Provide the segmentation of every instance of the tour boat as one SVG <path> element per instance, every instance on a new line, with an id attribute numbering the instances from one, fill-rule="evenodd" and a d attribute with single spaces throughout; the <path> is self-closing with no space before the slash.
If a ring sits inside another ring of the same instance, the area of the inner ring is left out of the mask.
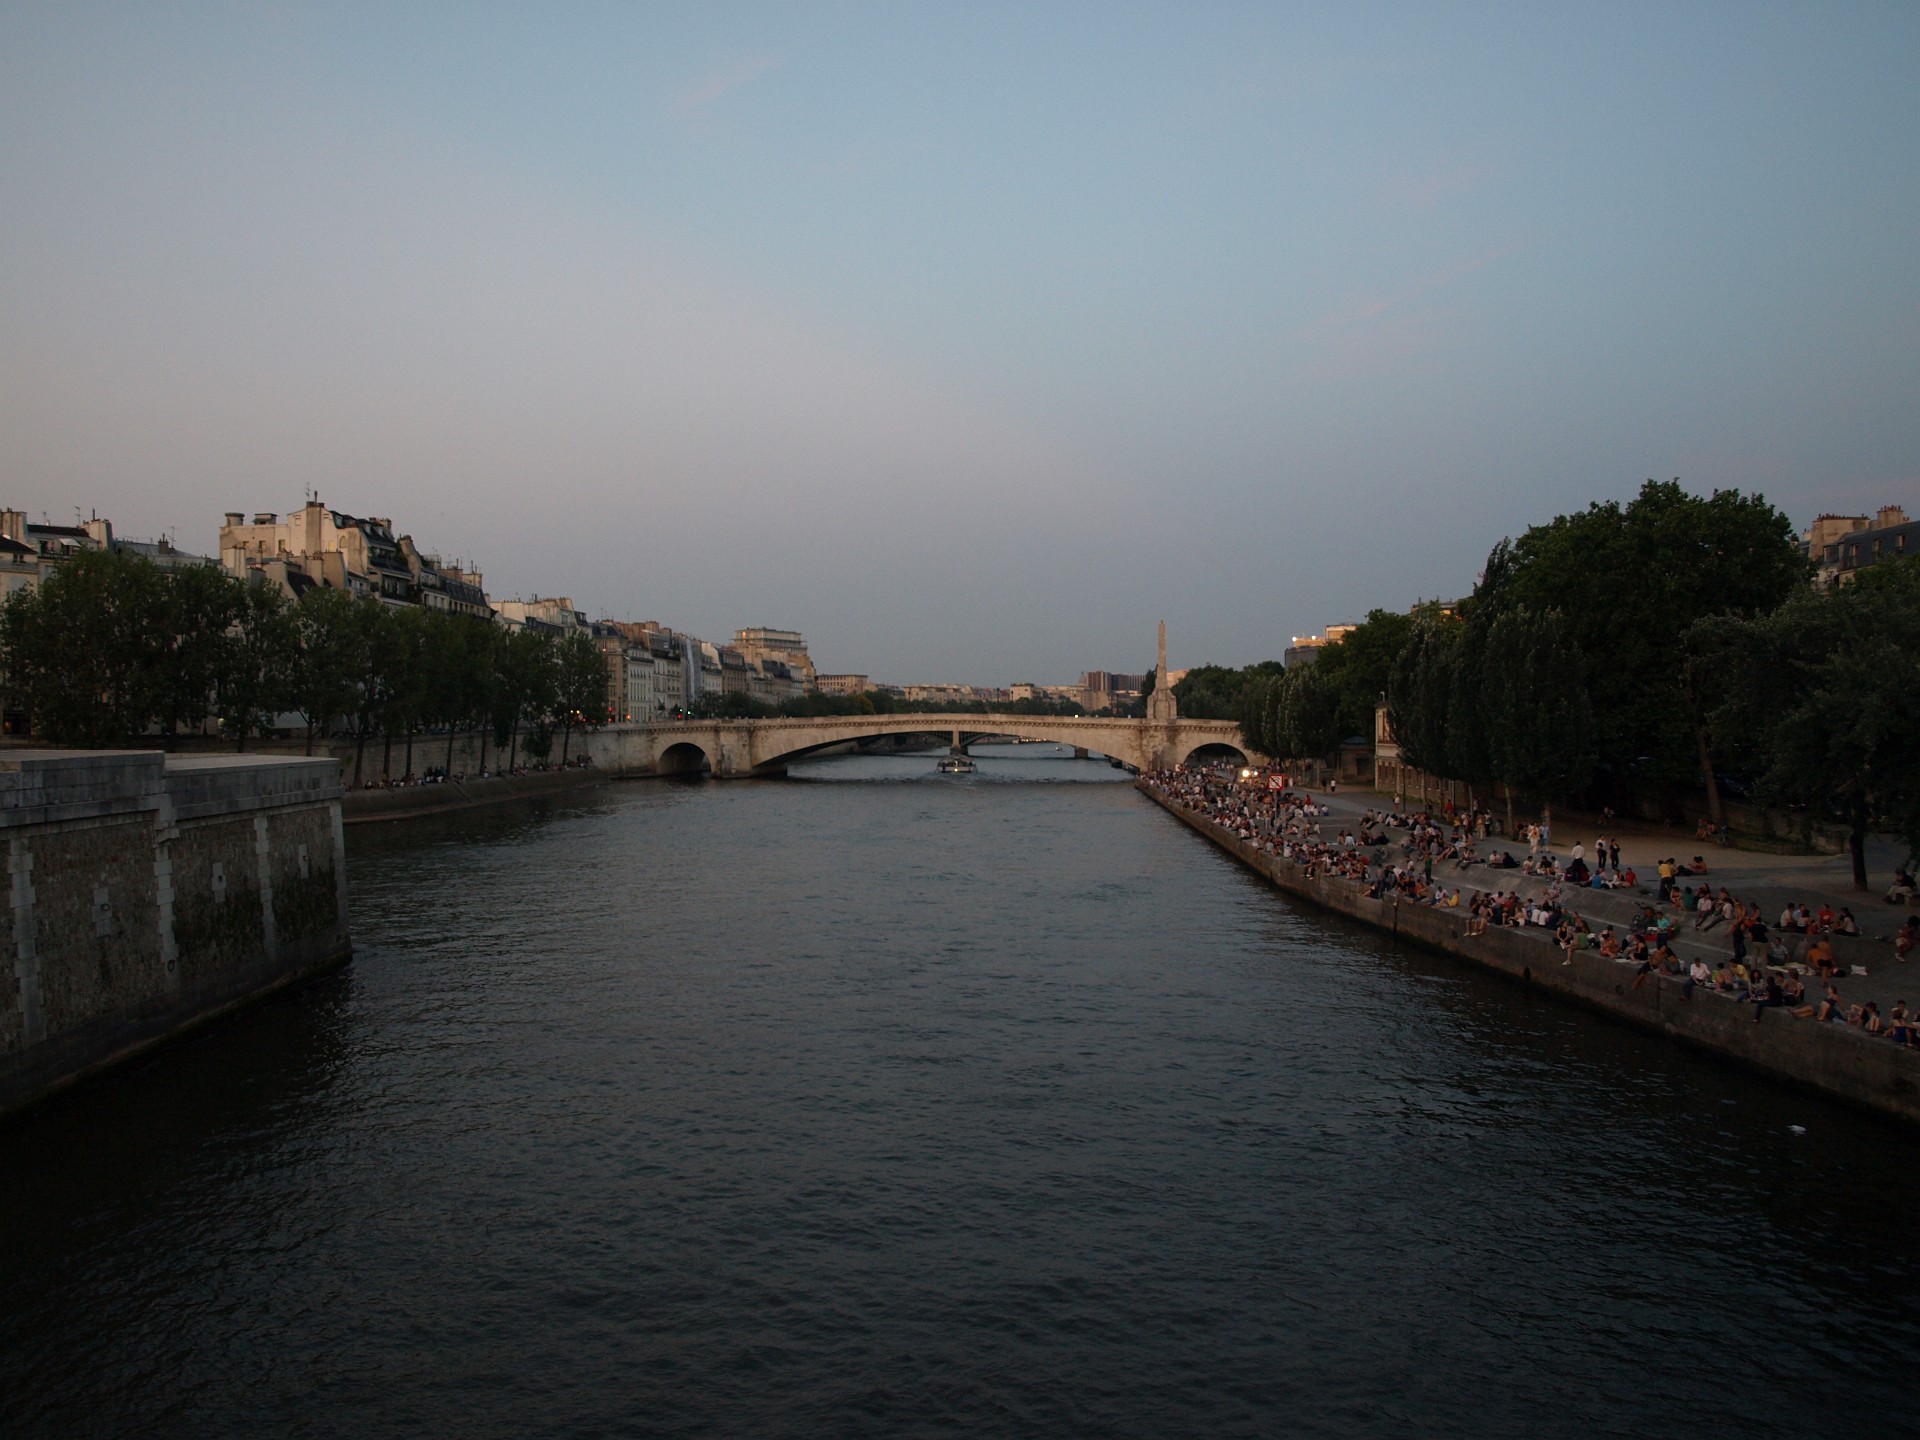
<path id="1" fill-rule="evenodd" d="M 937 769 L 940 774 L 971 774 L 977 772 L 977 765 L 966 755 L 949 755 L 938 762 Z"/>

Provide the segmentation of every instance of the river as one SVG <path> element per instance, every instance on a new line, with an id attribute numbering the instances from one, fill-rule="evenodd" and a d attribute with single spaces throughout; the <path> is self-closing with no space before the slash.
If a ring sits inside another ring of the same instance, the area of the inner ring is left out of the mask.
<path id="1" fill-rule="evenodd" d="M 932 755 L 815 761 L 784 782 L 615 784 L 577 797 L 350 834 L 355 963 L 0 1129 L 0 1428 L 9 1434 L 475 1436 L 819 1434 L 1826 1435 L 1914 1430 L 1920 1337 L 1920 1137 L 1301 908 L 1255 881 L 1097 764 L 1032 746 L 986 749 L 977 777 L 934 777 Z"/>

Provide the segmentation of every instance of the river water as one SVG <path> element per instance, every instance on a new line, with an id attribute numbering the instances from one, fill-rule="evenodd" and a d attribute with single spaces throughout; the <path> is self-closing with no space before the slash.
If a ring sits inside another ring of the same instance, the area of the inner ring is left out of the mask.
<path id="1" fill-rule="evenodd" d="M 0 1130 L 0 1428 L 9 1434 L 475 1436 L 820 1434 L 1885 1435 L 1920 1426 L 1920 1144 L 1911 1132 L 1723 1066 L 1293 904 L 1239 870 L 1099 765 L 1023 746 L 987 752 L 978 777 L 934 777 L 932 756 L 817 761 L 785 783 L 611 785 L 580 799 L 351 833 L 355 963 Z"/>

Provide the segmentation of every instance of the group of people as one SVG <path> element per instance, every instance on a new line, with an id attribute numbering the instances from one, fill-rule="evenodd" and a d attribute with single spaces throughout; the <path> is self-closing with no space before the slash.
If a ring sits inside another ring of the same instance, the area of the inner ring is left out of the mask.
<path id="1" fill-rule="evenodd" d="M 414 786 L 465 782 L 554 771 L 592 768 L 592 757 L 586 753 L 555 764 L 538 762 L 531 765 L 519 764 L 497 770 L 483 767 L 470 775 L 463 771 L 449 772 L 444 765 L 429 765 L 419 773 L 367 779 L 359 788 L 366 790 L 410 788 Z"/>
<path id="2" fill-rule="evenodd" d="M 1636 889 L 1639 876 L 1623 859 L 1617 839 L 1597 838 L 1590 862 L 1585 844 L 1576 844 L 1564 865 L 1552 854 L 1547 823 L 1527 826 L 1528 858 L 1517 862 L 1509 851 L 1480 857 L 1475 844 L 1487 834 L 1481 817 L 1448 817 L 1445 824 L 1429 812 L 1364 811 L 1355 830 L 1342 826 L 1329 840 L 1321 828 L 1328 808 L 1300 792 L 1245 785 L 1230 773 L 1178 766 L 1149 774 L 1146 782 L 1262 851 L 1300 866 L 1304 877 L 1337 876 L 1358 886 L 1369 897 L 1464 911 L 1465 934 L 1478 937 L 1493 928 L 1535 927 L 1551 932 L 1567 966 L 1584 950 L 1633 968 L 1636 990 L 1652 975 L 1677 981 L 1684 1001 L 1701 991 L 1753 1005 L 1756 1023 L 1767 1009 L 1857 1026 L 1864 1032 L 1920 1049 L 1920 1017 L 1900 1001 L 1883 1017 L 1874 1001 L 1849 1005 L 1835 983 L 1847 972 L 1836 956 L 1831 937 L 1861 933 L 1850 908 L 1789 903 L 1770 927 L 1758 906 L 1706 881 L 1705 859 L 1660 861 L 1658 899 L 1637 905 L 1630 923 L 1596 929 L 1568 903 L 1571 892 L 1585 888 Z M 1512 868 L 1547 883 L 1532 896 L 1518 888 L 1452 889 L 1433 878 L 1434 864 L 1451 860 L 1461 871 L 1479 863 L 1496 870 Z M 1728 953 L 1719 959 L 1682 959 L 1674 945 L 1689 929 L 1698 942 L 1717 929 L 1727 938 Z M 1913 915 L 1895 938 L 1900 959 L 1920 945 L 1920 915 Z M 1404 831 L 1399 861 L 1389 858 L 1390 831 Z M 1808 996 L 1806 973 L 1822 987 L 1819 999 Z"/>

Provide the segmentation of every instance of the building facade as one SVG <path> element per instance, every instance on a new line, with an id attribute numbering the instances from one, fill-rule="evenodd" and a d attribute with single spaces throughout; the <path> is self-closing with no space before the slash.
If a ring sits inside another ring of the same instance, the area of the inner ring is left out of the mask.
<path id="1" fill-rule="evenodd" d="M 870 677 L 863 673 L 816 674 L 815 683 L 820 693 L 833 696 L 852 697 L 865 693 L 871 688 Z"/>
<path id="2" fill-rule="evenodd" d="M 1883 506 L 1874 516 L 1822 514 L 1802 535 L 1802 545 L 1811 560 L 1818 564 L 1818 581 L 1829 586 L 1844 583 L 1860 570 L 1880 562 L 1920 553 L 1920 522 L 1910 521 L 1901 506 Z"/>
<path id="3" fill-rule="evenodd" d="M 358 598 L 372 597 L 392 605 L 418 605 L 430 610 L 493 619 L 481 574 L 422 551 L 408 535 L 397 535 L 387 517 L 357 517 L 332 509 L 316 499 L 282 519 L 276 512 L 256 512 L 249 521 L 243 512 L 227 512 L 220 532 L 219 563 L 235 576 L 257 575 L 279 584 L 294 600 L 314 585 L 342 590 Z"/>
<path id="4" fill-rule="evenodd" d="M 23 511 L 0 508 L 0 595 L 37 587 L 65 559 L 78 552 L 103 550 L 136 555 L 164 569 L 215 563 L 208 557 L 177 549 L 166 537 L 148 542 L 117 537 L 109 520 L 96 516 L 71 526 L 30 521 Z"/>
<path id="5" fill-rule="evenodd" d="M 756 664 L 772 661 L 784 666 L 788 675 L 797 680 L 802 691 L 817 689 L 817 675 L 801 632 L 761 627 L 749 627 L 737 630 L 732 643 L 747 660 Z"/>

